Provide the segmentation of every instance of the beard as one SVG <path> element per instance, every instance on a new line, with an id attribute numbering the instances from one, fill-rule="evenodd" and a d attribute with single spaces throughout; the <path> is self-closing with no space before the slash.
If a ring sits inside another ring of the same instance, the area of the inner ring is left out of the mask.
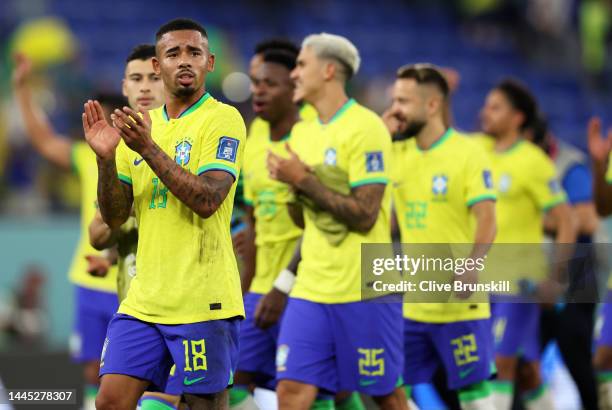
<path id="1" fill-rule="evenodd" d="M 191 86 L 189 87 L 178 87 L 178 88 L 174 90 L 173 95 L 178 98 L 181 99 L 192 96 L 196 91 L 196 88 L 195 88 Z"/>
<path id="2" fill-rule="evenodd" d="M 393 136 L 394 141 L 406 140 L 415 137 L 423 128 L 427 123 L 424 121 L 415 120 L 406 124 L 406 129 L 402 130 Z"/>

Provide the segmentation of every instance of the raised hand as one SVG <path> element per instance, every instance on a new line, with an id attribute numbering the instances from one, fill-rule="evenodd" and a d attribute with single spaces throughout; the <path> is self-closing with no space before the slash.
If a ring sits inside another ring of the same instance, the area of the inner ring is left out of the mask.
<path id="1" fill-rule="evenodd" d="M 311 172 L 310 167 L 304 163 L 290 147 L 287 142 L 285 146 L 289 156 L 288 160 L 269 151 L 268 153 L 267 164 L 269 174 L 271 178 L 294 186 L 298 183 Z"/>
<path id="2" fill-rule="evenodd" d="M 109 160 L 114 159 L 116 149 L 121 138 L 118 131 L 109 124 L 105 117 L 101 106 L 99 102 L 89 100 L 84 106 L 85 111 L 82 115 L 83 126 L 85 133 L 85 137 L 88 143 L 98 157 L 104 160 Z"/>
<path id="3" fill-rule="evenodd" d="M 138 113 L 128 107 L 124 107 L 122 110 L 116 109 L 112 115 L 114 125 L 129 148 L 141 154 L 152 145 L 153 141 L 151 135 L 151 119 L 147 110 L 142 110 Z"/>
<path id="4" fill-rule="evenodd" d="M 13 84 L 16 88 L 24 85 L 28 79 L 31 73 L 32 69 L 32 63 L 24 54 L 20 53 L 16 53 L 14 56 L 15 69 L 13 70 L 12 79 Z"/>
<path id="5" fill-rule="evenodd" d="M 601 121 L 599 117 L 594 117 L 589 120 L 587 133 L 588 139 L 588 147 L 591 157 L 598 162 L 605 162 L 612 148 L 612 129 L 608 131 L 607 137 L 603 138 Z"/>

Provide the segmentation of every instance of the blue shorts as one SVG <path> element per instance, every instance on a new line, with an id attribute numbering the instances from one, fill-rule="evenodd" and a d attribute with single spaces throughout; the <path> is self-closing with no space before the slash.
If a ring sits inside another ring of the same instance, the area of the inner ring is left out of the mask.
<path id="1" fill-rule="evenodd" d="M 509 357 L 515 357 L 519 356 L 530 362 L 539 361 L 540 357 L 540 325 L 541 309 L 539 305 L 535 303 L 516 303 L 504 301 L 492 303 L 492 328 L 494 337 L 495 351 L 497 355 Z M 507 296 L 504 300 L 508 300 Z"/>
<path id="2" fill-rule="evenodd" d="M 601 306 L 598 315 L 595 335 L 596 341 L 597 346 L 601 346 L 612 347 L 612 291 L 608 291 L 605 301 Z"/>
<path id="3" fill-rule="evenodd" d="M 238 371 L 253 373 L 263 376 L 261 380 L 262 387 L 270 387 L 274 388 L 274 384 L 267 383 L 268 380 L 273 381 L 276 373 L 275 364 L 276 348 L 280 327 L 280 323 L 264 330 L 256 326 L 254 320 L 254 315 L 257 304 L 264 295 L 248 292 L 244 297 L 244 305 L 246 314 L 246 318 L 241 325 L 240 332 L 240 357 L 238 363 Z"/>
<path id="4" fill-rule="evenodd" d="M 405 361 L 403 377 L 406 384 L 411 385 L 431 382 L 437 369 L 442 365 L 446 374 L 449 389 L 457 389 L 489 379 L 492 374 L 494 363 L 494 356 L 492 350 L 490 323 L 488 319 L 462 321 L 447 323 L 427 323 L 404 319 L 404 347 Z"/>
<path id="5" fill-rule="evenodd" d="M 103 346 L 107 328 L 110 321 L 118 308 L 118 302 L 117 295 L 114 293 L 90 289 L 83 287 L 75 286 L 75 321 L 73 331 L 70 342 L 70 347 L 71 353 L 74 359 L 80 362 L 84 362 L 98 360 Z"/>
<path id="6" fill-rule="evenodd" d="M 222 391 L 232 384 L 238 358 L 239 319 L 218 320 L 180 325 L 163 325 L 144 322 L 126 314 L 116 314 L 110 322 L 101 359 L 100 376 L 107 374 L 122 374 L 150 381 L 151 385 L 148 390 L 165 392 L 169 394 L 210 394 Z M 176 363 L 175 374 L 171 383 L 167 385 L 170 369 Z"/>
<path id="7" fill-rule="evenodd" d="M 391 393 L 398 384 L 403 366 L 402 341 L 401 331 L 403 324 L 401 303 L 356 302 L 337 304 L 323 304 L 295 298 L 290 298 L 282 320 L 276 357 L 277 379 L 288 379 L 317 386 L 325 392 L 357 391 L 374 396 L 383 396 Z"/>

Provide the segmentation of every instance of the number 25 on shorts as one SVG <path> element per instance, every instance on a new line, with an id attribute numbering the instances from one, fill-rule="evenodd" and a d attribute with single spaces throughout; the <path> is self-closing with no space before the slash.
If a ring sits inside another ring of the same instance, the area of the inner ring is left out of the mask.
<path id="1" fill-rule="evenodd" d="M 205 340 L 201 339 L 202 340 L 183 340 L 184 349 L 185 355 L 185 366 L 184 371 L 189 372 L 201 370 L 207 370 L 207 361 L 205 353 L 206 353 Z"/>

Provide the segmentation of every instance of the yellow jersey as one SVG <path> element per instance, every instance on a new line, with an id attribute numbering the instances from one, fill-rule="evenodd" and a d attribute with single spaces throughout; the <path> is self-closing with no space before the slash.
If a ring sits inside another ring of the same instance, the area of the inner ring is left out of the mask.
<path id="1" fill-rule="evenodd" d="M 139 237 L 136 258 L 136 275 L 118 311 L 148 322 L 166 324 L 182 324 L 244 316 L 239 274 L 230 236 L 230 220 L 236 187 L 235 183 L 217 211 L 207 219 L 201 218 L 171 193 L 140 155 L 128 148 L 122 141 L 118 147 L 116 160 L 119 179 L 132 187 Z M 198 175 L 210 170 L 224 170 L 237 180 L 242 162 L 246 131 L 243 119 L 235 108 L 217 101 L 207 93 L 176 119 L 169 119 L 164 106 L 150 111 L 152 122 L 151 135 L 156 144 L 179 165 L 188 172 Z"/>
<path id="2" fill-rule="evenodd" d="M 489 137 L 475 137 L 483 145 L 491 160 L 498 199 L 496 208 L 497 230 L 496 243 L 533 244 L 540 244 L 544 240 L 543 221 L 543 213 L 557 205 L 566 202 L 566 196 L 556 176 L 555 166 L 552 160 L 539 148 L 528 141 L 521 139 L 508 149 L 502 152 L 496 152 L 494 139 Z"/>
<path id="3" fill-rule="evenodd" d="M 480 201 L 497 199 L 493 186 L 490 163 L 484 150 L 469 138 L 449 128 L 443 136 L 427 150 L 421 150 L 417 145 L 416 138 L 395 142 L 393 146 L 393 202 L 400 230 L 402 243 L 417 244 L 470 244 L 474 242 L 475 228 L 474 219 L 469 208 Z M 404 303 L 404 316 L 413 320 L 430 323 L 446 323 L 464 320 L 484 319 L 490 316 L 489 303 L 463 303 Z"/>
<path id="4" fill-rule="evenodd" d="M 382 120 L 373 112 L 350 99 L 327 124 L 321 124 L 318 120 L 302 121 L 293 127 L 290 146 L 305 163 L 311 166 L 323 164 L 338 167 L 348 175 L 349 185 L 353 188 L 368 184 L 388 184 L 391 148 L 391 138 Z M 305 226 L 301 251 L 302 258 L 298 268 L 297 279 L 290 296 L 320 303 L 341 303 L 361 301 L 361 266 L 359 257 L 362 243 L 390 243 L 390 189 L 386 189 L 382 202 L 380 212 L 373 228 L 366 233 L 350 232 L 338 246 L 332 246 L 321 231 L 315 225 L 312 213 L 305 213 Z"/>
<path id="5" fill-rule="evenodd" d="M 288 212 L 287 204 L 294 200 L 294 196 L 288 185 L 270 178 L 266 164 L 268 151 L 287 157 L 285 144 L 291 141 L 291 133 L 279 141 L 271 141 L 268 127 L 252 127 L 245 150 L 245 156 L 243 165 L 244 201 L 254 208 L 256 241 L 257 252 L 256 257 L 256 271 L 250 288 L 251 292 L 262 294 L 267 293 L 272 287 L 274 281 L 281 270 L 287 266 L 294 252 L 285 242 L 291 242 L 295 248 L 296 240 L 302 235 L 302 230 L 294 224 Z"/>
<path id="6" fill-rule="evenodd" d="M 77 176 L 80 183 L 81 206 L 80 227 L 80 239 L 72 261 L 69 273 L 69 278 L 74 284 L 91 289 L 117 293 L 116 282 L 117 270 L 116 266 L 111 267 L 105 277 L 95 277 L 87 272 L 87 266 L 86 255 L 99 255 L 100 251 L 95 250 L 90 244 L 88 227 L 97 212 L 97 193 L 98 173 L 96 155 L 86 142 L 77 142 L 72 145 L 71 161 L 73 170 Z"/>

